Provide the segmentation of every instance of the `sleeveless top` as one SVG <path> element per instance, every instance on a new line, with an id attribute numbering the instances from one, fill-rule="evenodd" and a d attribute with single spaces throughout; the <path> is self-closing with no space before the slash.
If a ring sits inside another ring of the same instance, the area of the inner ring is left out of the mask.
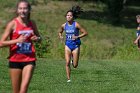
<path id="1" fill-rule="evenodd" d="M 75 25 L 76 23 L 77 22 L 73 21 L 72 25 L 69 25 L 67 21 L 64 28 L 66 35 L 66 42 L 79 42 L 80 44 L 80 38 L 78 38 L 75 40 L 72 39 L 73 34 L 74 35 L 77 36 L 79 35 L 79 31 L 76 27 Z"/>
<path id="2" fill-rule="evenodd" d="M 29 62 L 34 61 L 36 60 L 35 55 L 35 49 L 31 40 L 30 39 L 33 34 L 31 33 L 35 33 L 34 32 L 32 23 L 31 20 L 27 26 L 25 26 L 18 21 L 18 19 L 14 19 L 15 23 L 16 26 L 14 30 L 10 35 L 10 40 L 12 40 L 16 39 L 22 34 L 23 34 L 28 38 L 22 43 L 18 43 L 11 45 L 10 46 L 10 52 L 9 61 L 12 62 Z"/>

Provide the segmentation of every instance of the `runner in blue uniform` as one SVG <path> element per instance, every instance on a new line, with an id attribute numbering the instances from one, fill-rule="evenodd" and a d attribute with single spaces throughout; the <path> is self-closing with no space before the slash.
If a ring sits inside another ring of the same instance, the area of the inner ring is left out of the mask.
<path id="1" fill-rule="evenodd" d="M 63 38 L 62 34 L 64 30 L 66 35 L 65 48 L 65 57 L 66 63 L 65 67 L 66 67 L 67 80 L 68 78 L 67 82 L 71 82 L 70 77 L 71 68 L 70 67 L 70 63 L 71 57 L 73 58 L 73 62 L 72 64 L 75 69 L 78 65 L 79 56 L 80 52 L 80 47 L 81 43 L 80 38 L 81 38 L 87 35 L 88 34 L 87 31 L 77 22 L 73 20 L 76 19 L 78 16 L 79 13 L 80 15 L 81 9 L 79 6 L 75 6 L 70 10 L 68 10 L 66 14 L 66 18 L 67 22 L 63 24 L 62 25 L 59 31 L 59 35 L 60 39 L 64 39 Z"/>
<path id="2" fill-rule="evenodd" d="M 136 36 L 137 36 L 136 40 L 134 42 L 137 46 L 138 44 L 138 48 L 140 48 L 140 15 L 137 15 L 136 18 L 138 24 Z"/>

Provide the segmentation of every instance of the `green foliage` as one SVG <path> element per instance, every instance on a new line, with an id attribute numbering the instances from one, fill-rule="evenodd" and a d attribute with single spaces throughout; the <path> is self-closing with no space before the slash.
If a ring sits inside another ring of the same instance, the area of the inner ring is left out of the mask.
<path id="1" fill-rule="evenodd" d="M 8 0 L 4 1 L 6 0 L 1 0 L 0 5 L 0 9 L 9 8 L 13 8 L 15 4 L 16 5 L 15 1 L 16 2 L 18 1 L 16 0 L 13 2 L 10 1 L 12 0 Z"/>
<path id="2" fill-rule="evenodd" d="M 129 45 L 124 44 L 123 46 L 120 46 L 117 48 L 117 52 L 114 58 L 116 59 L 120 59 L 129 60 L 135 59 L 139 60 L 140 58 L 139 53 L 140 51 L 137 46 L 131 45 L 133 44 L 127 44 Z"/>
<path id="3" fill-rule="evenodd" d="M 120 14 L 123 9 L 124 5 L 123 4 L 123 0 L 105 0 L 105 4 L 106 3 L 108 7 L 107 6 L 107 10 L 109 14 L 112 18 L 113 19 L 111 19 L 113 23 L 115 23 L 120 21 Z"/>
<path id="4" fill-rule="evenodd" d="M 40 44 L 38 43 L 35 44 L 36 49 L 38 58 L 39 57 L 43 57 L 53 59 L 64 59 L 64 43 L 65 42 L 61 43 L 59 38 L 58 37 L 58 28 L 66 21 L 64 16 L 67 10 L 71 8 L 73 5 L 78 4 L 84 10 L 83 17 L 78 18 L 76 21 L 80 23 L 83 27 L 84 26 L 88 33 L 88 36 L 81 38 L 82 43 L 81 46 L 80 59 L 124 59 L 139 60 L 139 51 L 137 51 L 137 46 L 133 46 L 133 41 L 136 37 L 135 34 L 135 30 L 134 26 L 130 28 L 130 23 L 134 25 L 136 21 L 134 19 L 129 23 L 126 24 L 128 28 L 127 29 L 124 25 L 118 26 L 114 26 L 110 23 L 111 19 L 109 18 L 107 19 L 105 14 L 104 12 L 104 8 L 106 8 L 106 5 L 102 3 L 98 2 L 99 3 L 91 2 L 86 2 L 86 4 L 82 2 L 69 1 L 69 3 L 65 1 L 51 1 L 46 4 L 48 5 L 42 4 L 43 0 L 37 1 L 40 2 L 36 5 L 32 5 L 31 19 L 35 20 L 36 23 L 40 33 L 43 38 L 42 42 Z M 0 18 L 0 33 L 2 34 L 4 30 L 3 28 L 6 24 L 12 17 L 13 12 L 16 4 L 15 5 L 16 0 L 12 1 L 8 0 L 6 3 L 2 0 L 0 4 L 0 10 L 4 12 L 0 12 L 1 17 Z M 0 49 L 0 57 L 4 57 L 5 59 L 9 54 L 7 47 L 2 49 Z M 136 7 L 138 11 L 140 9 L 139 7 Z M 129 15 L 127 15 L 128 19 L 129 21 Z M 131 16 L 134 17 L 133 19 L 135 18 L 135 16 Z"/>
<path id="5" fill-rule="evenodd" d="M 46 37 L 48 36 L 44 37 L 40 37 L 42 38 L 41 42 L 35 43 L 36 53 L 36 54 L 39 58 L 43 58 L 46 57 L 47 53 L 50 53 L 50 48 L 49 50 L 51 42 L 50 37 Z"/>
<path id="6" fill-rule="evenodd" d="M 49 0 L 28 0 L 30 1 L 32 5 L 36 5 L 40 3 L 41 4 L 47 4 Z"/>

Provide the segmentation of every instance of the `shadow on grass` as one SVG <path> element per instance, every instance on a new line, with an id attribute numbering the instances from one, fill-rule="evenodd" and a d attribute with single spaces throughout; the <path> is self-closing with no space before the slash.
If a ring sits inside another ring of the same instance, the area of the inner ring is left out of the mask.
<path id="1" fill-rule="evenodd" d="M 120 15 L 120 20 L 115 23 L 113 23 L 113 20 L 116 19 L 110 16 L 109 15 L 107 12 L 93 11 L 85 11 L 81 14 L 80 19 L 95 20 L 100 23 L 109 24 L 110 24 L 114 26 L 122 26 L 128 28 L 136 28 L 137 26 L 136 19 L 136 15 L 140 14 L 140 10 L 139 12 L 140 7 L 136 9 L 134 8 L 126 8 L 128 7 L 124 8 Z"/>

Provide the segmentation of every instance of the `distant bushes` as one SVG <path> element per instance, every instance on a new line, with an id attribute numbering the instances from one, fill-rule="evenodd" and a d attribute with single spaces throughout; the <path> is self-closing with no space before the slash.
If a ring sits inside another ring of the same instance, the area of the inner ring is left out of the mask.
<path id="1" fill-rule="evenodd" d="M 129 27 L 130 28 L 126 28 L 123 26 L 119 26 L 113 25 L 109 23 L 112 19 L 110 18 L 104 19 L 105 15 L 101 12 L 103 11 L 104 12 L 102 4 L 98 8 L 95 3 L 81 3 L 80 1 L 79 5 L 83 6 L 84 10 L 88 10 L 89 12 L 84 13 L 84 18 L 80 18 L 75 21 L 77 21 L 86 28 L 88 32 L 88 36 L 81 39 L 82 43 L 81 46 L 80 59 L 90 59 L 88 60 L 95 59 L 115 59 L 120 60 L 118 59 L 131 60 L 139 60 L 140 58 L 140 51 L 136 48 L 138 47 L 133 44 L 134 39 L 136 38 L 135 35 L 135 28 Z M 58 37 L 58 33 L 57 31 L 61 24 L 65 22 L 65 18 L 64 15 L 66 11 L 74 4 L 70 2 L 69 3 L 65 2 L 58 2 L 52 1 L 48 3 L 48 5 L 42 4 L 43 0 L 38 0 L 38 1 L 40 5 L 36 6 L 33 7 L 32 13 L 32 17 L 36 22 L 40 33 L 42 37 L 43 38 L 41 43 L 35 43 L 37 57 L 51 59 L 64 59 L 64 42 L 61 42 L 59 38 Z M 7 6 L 9 5 L 11 1 L 9 0 L 9 1 L 5 3 L 4 0 L 1 1 L 3 1 L 4 2 L 0 3 L 1 10 L 4 12 L 1 12 L 1 20 L 4 20 L 9 18 L 10 17 L 6 14 L 10 14 L 9 11 L 11 11 L 9 7 L 8 8 L 3 8 L 3 6 Z M 0 49 L 0 57 L 6 57 L 9 55 L 8 50 L 8 48 L 2 48 L 4 49 Z M 111 11 L 119 13 L 118 11 L 122 10 L 120 9 L 119 8 L 116 12 L 114 7 L 113 9 L 109 9 L 111 14 Z M 96 19 L 95 16 L 97 12 L 97 17 L 101 17 L 100 19 Z M 0 27 L 1 31 L 3 31 L 2 24 Z M 113 3 L 115 3 L 114 1 L 110 0 L 109 1 Z M 131 24 L 132 24 L 136 23 L 132 21 Z M 129 26 L 129 23 L 125 24 Z M 109 6 L 113 7 L 112 5 Z M 99 10 L 99 15 L 98 13 Z M 116 15 L 118 14 L 113 14 Z M 128 19 L 129 21 L 129 16 Z"/>

